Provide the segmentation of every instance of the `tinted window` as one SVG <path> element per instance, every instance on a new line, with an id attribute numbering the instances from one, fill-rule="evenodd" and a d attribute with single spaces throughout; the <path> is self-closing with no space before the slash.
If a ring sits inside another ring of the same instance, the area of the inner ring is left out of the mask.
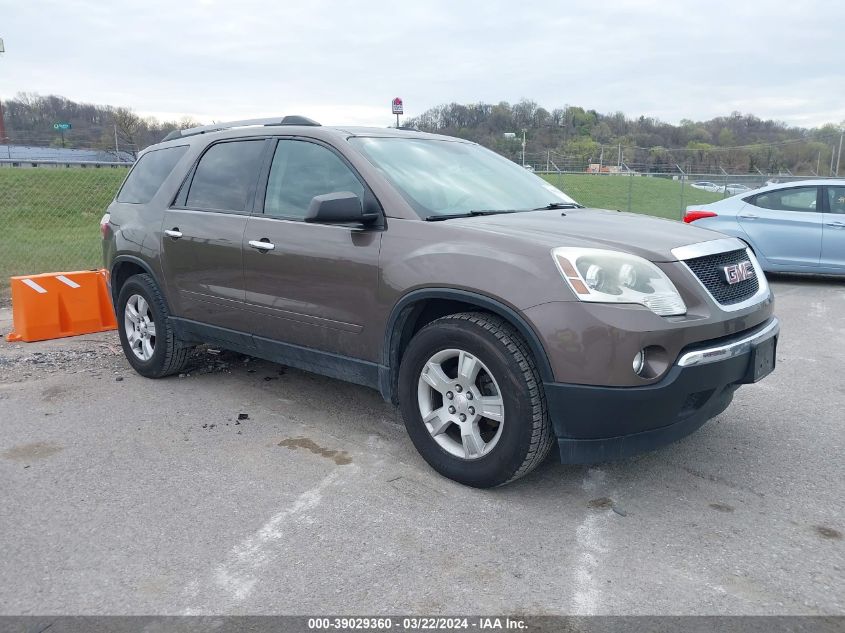
<path id="1" fill-rule="evenodd" d="M 214 210 L 244 211 L 257 179 L 264 140 L 242 141 L 218 143 L 207 150 L 201 159 L 192 180 L 186 203 L 187 207 Z"/>
<path id="2" fill-rule="evenodd" d="M 828 203 L 830 213 L 845 214 L 845 186 L 827 187 Z"/>
<path id="3" fill-rule="evenodd" d="M 273 159 L 269 176 L 264 211 L 268 215 L 292 218 L 304 218 L 313 197 L 319 195 L 344 191 L 355 193 L 363 200 L 364 194 L 364 187 L 348 166 L 332 151 L 322 146 L 308 142 L 288 140 L 280 140 Z"/>
<path id="4" fill-rule="evenodd" d="M 187 146 L 174 147 L 151 151 L 142 155 L 130 173 L 119 193 L 117 198 L 118 202 L 142 204 L 149 202 L 158 190 L 175 165 L 187 150 Z"/>
<path id="5" fill-rule="evenodd" d="M 817 187 L 796 187 L 798 188 L 783 189 L 759 194 L 752 199 L 751 203 L 758 207 L 775 210 L 798 211 L 816 211 L 817 191 Z"/>

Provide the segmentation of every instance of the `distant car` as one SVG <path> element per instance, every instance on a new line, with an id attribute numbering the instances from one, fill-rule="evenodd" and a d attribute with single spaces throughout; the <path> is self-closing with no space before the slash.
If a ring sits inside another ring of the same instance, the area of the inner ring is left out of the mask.
<path id="1" fill-rule="evenodd" d="M 533 166 L 531 165 L 526 164 L 522 166 L 528 171 L 533 173 L 535 170 Z"/>
<path id="2" fill-rule="evenodd" d="M 723 191 L 729 195 L 735 195 L 751 191 L 752 188 L 742 184 L 735 183 L 725 185 Z"/>
<path id="3" fill-rule="evenodd" d="M 806 181 L 774 184 L 710 204 L 688 206 L 684 221 L 742 239 L 751 247 L 765 272 L 806 272 L 845 275 L 845 180 L 821 179 Z"/>
<path id="4" fill-rule="evenodd" d="M 692 184 L 691 187 L 698 189 L 711 192 L 719 192 L 722 190 L 721 186 L 709 181 L 700 181 Z"/>

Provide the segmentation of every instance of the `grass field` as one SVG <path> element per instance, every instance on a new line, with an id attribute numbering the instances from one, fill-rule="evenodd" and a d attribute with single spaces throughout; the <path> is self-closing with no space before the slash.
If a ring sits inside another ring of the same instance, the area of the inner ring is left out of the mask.
<path id="1" fill-rule="evenodd" d="M 713 202 L 722 198 L 721 194 L 694 189 L 687 184 L 683 189 L 683 206 L 681 198 L 682 183 L 669 178 L 614 175 L 576 174 L 543 174 L 546 180 L 564 191 L 578 202 L 586 206 L 627 211 L 629 190 L 631 197 L 630 211 L 677 220 L 682 219 L 682 208 L 687 205 Z"/>
<path id="2" fill-rule="evenodd" d="M 6 292 L 9 276 L 53 271 L 81 269 L 100 266 L 101 262 L 98 222 L 126 174 L 126 169 L 100 168 L 36 168 L 32 169 L 0 168 L 0 295 Z M 629 189 L 631 197 L 631 211 L 674 219 L 681 218 L 681 182 L 660 178 L 566 174 L 543 176 L 551 183 L 561 188 L 580 203 L 593 207 L 628 210 Z M 721 195 L 697 190 L 685 186 L 683 204 L 705 203 L 720 199 Z"/>
<path id="3" fill-rule="evenodd" d="M 7 289 L 9 276 L 44 272 L 90 268 L 101 265 L 99 221 L 127 172 L 124 168 L 42 168 L 0 168 L 0 289 Z"/>

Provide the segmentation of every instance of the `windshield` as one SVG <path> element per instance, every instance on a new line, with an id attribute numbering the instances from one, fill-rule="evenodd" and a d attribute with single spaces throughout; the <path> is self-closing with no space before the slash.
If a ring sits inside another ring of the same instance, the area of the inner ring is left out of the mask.
<path id="1" fill-rule="evenodd" d="M 408 138 L 353 137 L 349 139 L 391 182 L 422 218 L 468 214 L 480 211 L 524 211 L 558 205 L 576 205 L 575 201 L 554 186 L 511 161 L 477 145 L 461 142 Z"/>

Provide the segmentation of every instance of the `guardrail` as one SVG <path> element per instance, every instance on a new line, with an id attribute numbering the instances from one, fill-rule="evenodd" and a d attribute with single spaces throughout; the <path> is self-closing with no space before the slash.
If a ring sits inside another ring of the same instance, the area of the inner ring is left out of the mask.
<path id="1" fill-rule="evenodd" d="M 82 167 L 92 166 L 96 168 L 105 167 L 122 167 L 126 168 L 130 167 L 135 163 L 120 161 L 109 162 L 101 161 L 73 161 L 55 160 L 33 159 L 11 158 L 0 158 L 0 165 L 5 165 L 15 167 L 26 165 L 38 166 L 45 165 L 53 166 Z"/>

